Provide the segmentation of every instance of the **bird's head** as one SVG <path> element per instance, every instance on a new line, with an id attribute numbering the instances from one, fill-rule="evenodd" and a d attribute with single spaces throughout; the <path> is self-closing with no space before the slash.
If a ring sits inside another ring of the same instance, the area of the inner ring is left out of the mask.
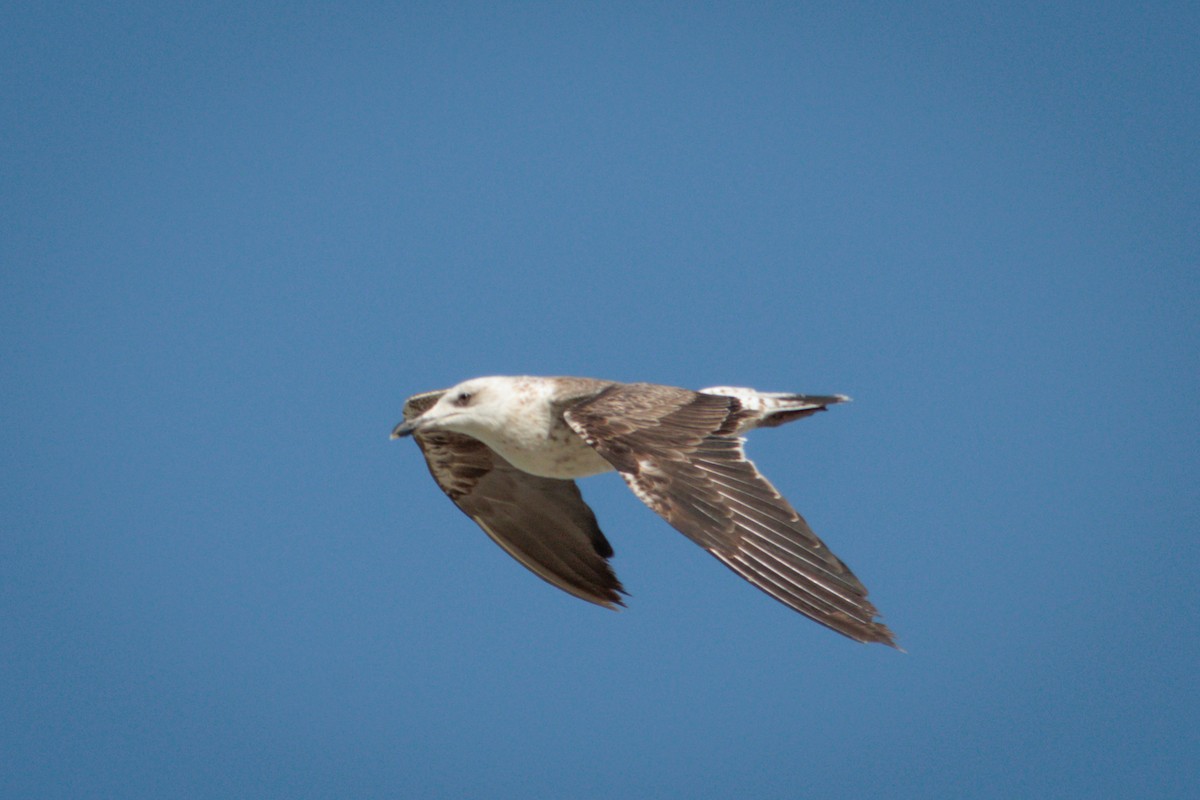
<path id="1" fill-rule="evenodd" d="M 418 416 L 405 420 L 392 431 L 392 439 L 410 435 L 418 431 L 450 431 L 478 437 L 489 432 L 502 431 L 507 423 L 512 396 L 509 385 L 513 379 L 501 375 L 467 380 L 445 391 L 435 403 Z"/>

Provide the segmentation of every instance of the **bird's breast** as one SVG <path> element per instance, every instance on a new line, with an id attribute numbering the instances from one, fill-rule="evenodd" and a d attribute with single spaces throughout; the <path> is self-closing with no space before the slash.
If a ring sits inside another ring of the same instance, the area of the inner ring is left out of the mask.
<path id="1" fill-rule="evenodd" d="M 544 477 L 560 479 L 573 479 L 611 471 L 615 468 L 564 424 L 540 435 L 523 435 L 502 434 L 488 444 L 505 459 L 523 471 Z"/>

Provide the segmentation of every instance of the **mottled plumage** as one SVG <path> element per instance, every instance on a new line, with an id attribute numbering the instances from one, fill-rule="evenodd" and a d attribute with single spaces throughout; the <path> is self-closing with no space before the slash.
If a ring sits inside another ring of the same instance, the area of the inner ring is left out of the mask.
<path id="1" fill-rule="evenodd" d="M 738 387 L 715 387 L 698 392 L 654 384 L 624 384 L 588 378 L 496 377 L 473 379 L 447 390 L 415 395 L 405 403 L 404 419 L 392 436 L 414 435 L 439 486 L 504 549 L 545 580 L 578 597 L 610 608 L 621 602 L 622 587 L 607 562 L 613 551 L 572 479 L 615 469 L 645 504 L 743 578 L 786 605 L 852 639 L 895 645 L 891 632 L 880 621 L 863 585 L 811 530 L 805 521 L 744 455 L 742 433 L 808 416 L 849 398 L 760 392 Z"/>

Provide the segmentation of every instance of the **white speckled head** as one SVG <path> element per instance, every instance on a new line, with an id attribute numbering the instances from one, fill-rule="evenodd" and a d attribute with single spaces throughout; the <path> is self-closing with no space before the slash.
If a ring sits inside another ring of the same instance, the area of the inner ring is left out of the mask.
<path id="1" fill-rule="evenodd" d="M 466 380 L 449 389 L 420 417 L 413 421 L 415 429 L 424 430 L 446 430 L 488 439 L 488 434 L 503 431 L 510 423 L 511 418 L 519 409 L 518 395 L 513 384 L 519 379 L 507 376 L 489 376 Z"/>

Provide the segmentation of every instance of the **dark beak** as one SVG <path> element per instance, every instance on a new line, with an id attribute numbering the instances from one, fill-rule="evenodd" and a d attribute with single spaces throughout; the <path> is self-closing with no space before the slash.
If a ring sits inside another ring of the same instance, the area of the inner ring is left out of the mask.
<path id="1" fill-rule="evenodd" d="M 405 437 L 411 435 L 419 427 L 418 423 L 419 417 L 412 420 L 407 420 L 397 425 L 393 430 L 390 438 L 395 439 Z"/>

